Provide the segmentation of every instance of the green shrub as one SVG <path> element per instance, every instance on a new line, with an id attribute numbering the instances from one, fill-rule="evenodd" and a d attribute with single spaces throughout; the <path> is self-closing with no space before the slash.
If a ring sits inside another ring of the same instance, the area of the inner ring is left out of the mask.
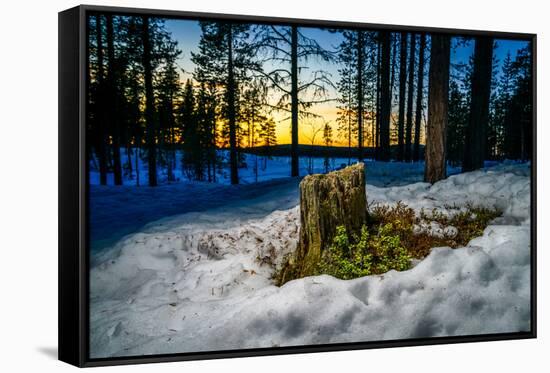
<path id="1" fill-rule="evenodd" d="M 394 233 L 394 225 L 390 223 L 379 227 L 377 234 L 370 234 L 366 226 L 362 226 L 360 237 L 354 235 L 350 238 L 344 226 L 338 226 L 331 246 L 324 253 L 317 270 L 317 274 L 328 274 L 341 279 L 351 279 L 368 275 L 384 273 L 392 269 L 401 271 L 409 268 L 411 258 L 406 249 L 402 246 L 400 236 Z"/>
<path id="2" fill-rule="evenodd" d="M 447 215 L 440 209 L 432 209 L 429 214 L 423 210 L 417 215 L 413 209 L 400 202 L 393 206 L 375 205 L 370 207 L 366 224 L 361 228 L 360 236 L 348 234 L 344 226 L 338 226 L 331 245 L 324 250 L 316 269 L 316 274 L 328 274 L 341 279 L 351 279 L 373 274 L 381 274 L 393 269 L 400 271 L 410 269 L 412 258 L 421 259 L 428 255 L 433 247 L 447 246 L 453 248 L 465 246 L 472 239 L 481 235 L 491 220 L 501 215 L 499 210 L 468 204 L 462 208 L 458 206 L 444 206 L 444 210 L 455 212 Z M 458 231 L 454 236 L 433 235 L 426 231 L 414 232 L 413 227 L 422 223 L 430 224 L 435 221 L 443 227 L 452 226 Z M 273 280 L 278 286 L 299 276 L 292 274 L 286 279 L 281 278 L 282 269 L 274 272 Z M 293 267 L 295 258 L 291 255 L 284 260 L 283 266 L 287 271 Z"/>

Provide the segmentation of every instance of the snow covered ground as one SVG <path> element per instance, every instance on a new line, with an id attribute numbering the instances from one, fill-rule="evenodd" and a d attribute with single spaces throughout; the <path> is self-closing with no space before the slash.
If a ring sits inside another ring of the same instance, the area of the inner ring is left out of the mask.
<path id="1" fill-rule="evenodd" d="M 283 156 L 270 158 L 243 153 L 245 167 L 238 169 L 240 184 L 250 184 L 284 178 L 289 178 L 291 166 L 290 157 Z M 372 165 L 377 164 L 378 176 L 383 176 L 382 180 L 386 182 L 390 181 L 403 183 L 407 183 L 410 177 L 414 177 L 416 181 L 421 180 L 423 172 L 423 163 L 409 164 L 403 164 L 398 168 L 404 170 L 406 174 L 391 174 L 387 171 L 394 171 L 399 163 L 393 162 L 384 167 L 385 163 L 381 162 L 366 161 Z M 325 172 L 324 158 L 310 158 L 302 155 L 299 160 L 300 175 L 306 175 L 310 173 L 321 173 Z M 187 185 L 190 181 L 181 168 L 182 152 L 176 151 L 176 168 L 173 172 L 177 181 L 172 183 L 182 183 Z M 147 162 L 139 160 L 139 173 L 140 185 L 147 185 L 148 179 L 148 173 Z M 217 173 L 217 184 L 231 184 L 228 165 Z M 349 158 L 330 158 L 329 170 L 340 168 L 348 164 Z M 99 173 L 94 165 L 94 162 L 90 162 L 90 185 L 99 185 Z M 132 178 L 125 174 L 123 178 L 123 184 L 129 186 L 136 186 L 136 174 L 134 170 Z M 164 184 L 168 183 L 165 168 L 158 168 L 158 175 L 159 183 Z M 229 155 L 227 150 L 218 150 L 218 156 L 222 159 L 227 159 Z M 121 148 L 121 162 L 126 165 L 127 161 L 126 150 Z M 114 185 L 114 175 L 110 172 L 107 176 L 107 185 Z M 460 169 L 449 168 L 449 173 L 458 173 Z M 258 160 L 258 177 L 256 181 L 255 166 Z"/>
<path id="2" fill-rule="evenodd" d="M 92 357 L 118 356 L 380 340 L 525 331 L 530 330 L 530 170 L 528 165 L 500 165 L 485 170 L 452 176 L 432 186 L 421 182 L 422 166 L 374 162 L 367 165 L 367 196 L 369 203 L 393 204 L 402 201 L 416 210 L 436 208 L 443 209 L 450 205 L 463 206 L 469 203 L 500 208 L 504 214 L 489 225 L 482 236 L 472 240 L 464 249 L 434 248 L 430 255 L 409 270 L 345 281 L 328 276 L 317 276 L 291 281 L 280 288 L 269 281 L 274 269 L 297 245 L 299 226 L 297 180 L 282 183 L 243 201 L 162 219 L 120 239 L 113 245 L 94 254 L 90 276 L 90 344 Z"/>
<path id="3" fill-rule="evenodd" d="M 168 216 L 179 215 L 190 212 L 201 212 L 214 209 L 232 210 L 236 216 L 262 217 L 275 210 L 287 209 L 298 204 L 298 187 L 299 179 L 287 177 L 290 169 L 288 156 L 268 160 L 268 166 L 257 183 L 250 181 L 255 179 L 250 170 L 240 169 L 242 185 L 229 185 L 227 180 L 221 178 L 220 183 L 192 182 L 184 179 L 173 183 L 164 183 L 152 189 L 144 185 L 136 188 L 135 181 L 126 180 L 123 186 L 98 186 L 99 175 L 91 171 L 90 200 L 90 214 L 91 248 L 94 253 L 110 247 L 127 234 L 142 230 L 148 224 Z M 367 183 L 381 187 L 389 185 L 403 185 L 420 181 L 423 177 L 423 163 L 391 163 L 366 161 Z M 323 159 L 314 159 L 315 170 L 323 172 Z M 347 159 L 335 159 L 334 164 L 347 163 Z M 448 174 L 456 173 L 460 170 L 448 167 Z M 301 175 L 307 174 L 307 168 L 302 167 Z M 307 158 L 300 161 L 302 165 L 307 164 Z M 146 169 L 142 169 L 140 175 L 146 174 Z M 255 157 L 248 155 L 247 161 Z"/>
<path id="4" fill-rule="evenodd" d="M 238 168 L 240 183 L 247 184 L 281 178 L 289 178 L 291 165 L 289 157 L 270 157 L 272 158 L 243 153 L 245 167 Z M 176 151 L 176 168 L 173 172 L 176 180 L 180 182 L 185 182 L 189 181 L 187 175 L 183 172 L 181 166 L 183 153 L 180 151 Z M 147 162 L 140 159 L 139 164 L 139 175 L 140 185 L 147 185 L 148 179 L 148 173 Z M 230 184 L 230 178 L 229 167 L 224 167 L 221 171 L 217 173 L 217 182 L 223 184 Z M 325 172 L 324 162 L 324 158 L 312 158 L 312 171 L 316 173 Z M 99 185 L 99 172 L 91 161 L 90 184 L 95 185 Z M 309 157 L 300 157 L 300 175 L 306 175 L 309 171 Z M 330 164 L 330 168 L 334 169 L 348 163 L 348 158 L 332 158 Z M 126 185 L 136 185 L 136 174 L 134 170 L 132 179 L 128 175 L 124 175 L 123 183 Z M 157 170 L 160 183 L 166 183 L 167 179 L 166 168 Z M 218 150 L 218 156 L 226 162 L 229 156 L 229 152 L 225 150 Z M 121 151 L 121 160 L 122 164 L 127 164 L 127 154 L 124 148 Z M 108 173 L 107 181 L 109 185 L 114 185 L 114 177 L 112 173 Z M 256 180 L 256 160 L 258 163 L 258 177 Z"/>

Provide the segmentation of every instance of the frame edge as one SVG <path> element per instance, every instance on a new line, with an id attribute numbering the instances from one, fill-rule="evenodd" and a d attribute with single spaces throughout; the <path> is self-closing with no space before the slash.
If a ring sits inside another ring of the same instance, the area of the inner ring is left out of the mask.
<path id="1" fill-rule="evenodd" d="M 414 26 L 405 26 L 337 21 L 213 13 L 209 13 L 84 5 L 59 12 L 58 55 L 59 105 L 59 191 L 59 246 L 58 269 L 59 309 L 58 320 L 59 360 L 80 367 L 89 367 L 199 360 L 308 353 L 378 348 L 383 348 L 528 339 L 537 338 L 536 317 L 536 137 L 537 130 L 536 115 L 536 51 L 537 35 L 533 33 L 501 32 Z M 88 355 L 86 322 L 87 292 L 85 231 L 86 227 L 85 204 L 85 149 L 84 139 L 85 121 L 85 82 L 86 61 L 84 52 L 85 30 L 84 18 L 87 11 L 119 12 L 141 14 L 145 13 L 174 18 L 201 17 L 232 20 L 300 24 L 315 26 L 322 24 L 343 27 L 369 27 L 376 29 L 422 30 L 420 32 L 463 34 L 486 34 L 508 38 L 512 36 L 533 42 L 533 125 L 532 210 L 532 283 L 532 331 L 508 334 L 451 337 L 429 340 L 377 341 L 373 343 L 353 343 L 342 345 L 319 345 L 301 346 L 273 349 L 255 349 L 238 351 L 211 351 L 204 353 L 196 353 L 143 356 L 131 356 L 120 358 L 90 359 Z"/>
<path id="2" fill-rule="evenodd" d="M 81 339 L 83 334 L 82 325 L 82 286 L 81 246 L 80 159 L 81 149 L 80 143 L 81 111 L 80 99 L 82 62 L 81 57 L 81 7 L 75 7 L 58 13 L 58 208 L 58 348 L 58 359 L 69 364 L 82 367 L 85 361 Z"/>

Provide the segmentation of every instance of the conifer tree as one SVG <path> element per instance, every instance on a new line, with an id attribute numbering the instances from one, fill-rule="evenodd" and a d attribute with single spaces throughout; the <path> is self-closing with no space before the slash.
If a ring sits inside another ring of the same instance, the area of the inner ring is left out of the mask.
<path id="1" fill-rule="evenodd" d="M 120 65 L 115 56 L 115 44 L 114 17 L 110 14 L 106 14 L 105 18 L 106 20 L 107 58 L 107 71 L 106 88 L 108 101 L 106 106 L 107 118 L 107 125 L 110 130 L 112 150 L 112 157 L 114 177 L 114 185 L 122 185 L 122 172 L 120 151 L 121 141 L 120 114 L 118 108 L 121 103 L 119 92 L 119 71 Z"/>
<path id="2" fill-rule="evenodd" d="M 204 180 L 203 150 L 201 144 L 200 122 L 204 119 L 205 112 L 204 103 L 204 99 L 200 92 L 198 95 L 198 105 L 196 103 L 193 85 L 190 79 L 187 79 L 183 91 L 183 96 L 179 114 L 180 124 L 182 131 L 183 150 L 182 163 L 182 168 L 189 179 L 194 180 Z"/>
<path id="3" fill-rule="evenodd" d="M 423 105 L 424 75 L 425 54 L 426 44 L 426 36 L 424 33 L 420 35 L 419 57 L 419 61 L 417 79 L 416 111 L 415 116 L 414 146 L 413 151 L 413 161 L 417 162 L 420 158 L 420 144 L 421 126 Z"/>
<path id="4" fill-rule="evenodd" d="M 434 183 L 442 179 L 446 178 L 446 155 L 445 146 L 448 115 L 449 87 L 450 51 L 450 36 L 435 34 L 431 36 L 431 50 L 429 74 L 428 117 L 425 154 L 425 170 L 424 181 Z"/>
<path id="5" fill-rule="evenodd" d="M 465 129 L 467 123 L 469 110 L 466 96 L 457 80 L 453 79 L 450 83 L 449 88 L 448 121 L 446 136 L 446 157 L 450 164 L 455 167 L 461 164 L 463 158 Z"/>
<path id="6" fill-rule="evenodd" d="M 223 130 L 224 142 L 228 144 L 230 154 L 229 159 L 231 180 L 231 184 L 238 184 L 239 180 L 238 173 L 238 154 L 241 144 L 240 137 L 242 130 L 239 125 L 239 106 L 243 87 L 251 78 L 250 71 L 261 71 L 259 64 L 253 60 L 255 50 L 249 41 L 249 34 L 250 26 L 246 24 L 236 24 L 220 22 L 210 22 L 204 21 L 200 23 L 202 34 L 199 43 L 199 51 L 192 54 L 192 60 L 196 65 L 194 76 L 197 81 L 221 87 L 223 92 L 216 97 L 220 102 L 220 117 L 225 123 Z"/>
<path id="7" fill-rule="evenodd" d="M 407 99 L 406 127 L 405 130 L 405 151 L 404 158 L 407 162 L 412 160 L 412 144 L 413 110 L 413 102 L 414 82 L 416 43 L 416 35 L 413 33 L 411 36 L 409 55 L 408 78 Z"/>
<path id="8" fill-rule="evenodd" d="M 323 131 L 323 142 L 324 144 L 327 148 L 325 152 L 324 161 L 324 168 L 326 173 L 330 172 L 331 166 L 331 159 L 330 155 L 329 150 L 328 148 L 332 146 L 333 142 L 333 135 L 332 126 L 328 122 L 324 124 Z"/>
<path id="9" fill-rule="evenodd" d="M 291 176 L 299 176 L 298 136 L 299 118 L 312 118 L 320 116 L 309 110 L 313 105 L 331 100 L 327 97 L 329 87 L 334 87 L 329 74 L 324 69 L 313 72 L 310 79 L 302 80 L 299 75 L 302 68 L 300 64 L 313 58 L 326 62 L 334 61 L 333 53 L 322 48 L 317 41 L 304 35 L 296 25 L 285 27 L 270 25 L 261 25 L 256 27 L 256 36 L 253 44 L 254 50 L 263 51 L 266 55 L 264 62 L 270 61 L 277 64 L 277 67 L 270 71 L 265 72 L 261 69 L 257 69 L 257 76 L 264 78 L 268 87 L 281 93 L 276 103 L 272 105 L 274 109 L 288 113 L 291 124 Z M 309 93 L 311 99 L 304 99 L 305 93 Z"/>
<path id="10" fill-rule="evenodd" d="M 165 146 L 162 152 L 162 163 L 167 167 L 167 177 L 168 181 L 175 181 L 174 171 L 176 167 L 176 153 L 175 149 L 176 127 L 175 119 L 176 115 L 174 110 L 180 95 L 181 88 L 176 63 L 176 58 L 182 53 L 177 48 L 175 42 L 167 41 L 162 44 L 161 54 L 163 61 L 158 76 L 157 92 L 158 102 L 157 108 L 159 120 L 159 126 L 161 143 Z"/>
<path id="11" fill-rule="evenodd" d="M 98 14 L 90 20 L 95 21 L 95 27 L 91 28 L 91 37 L 90 44 L 94 48 L 91 54 L 90 69 L 90 79 L 92 80 L 90 85 L 91 95 L 90 116 L 91 132 L 93 133 L 95 153 L 98 159 L 98 168 L 100 176 L 100 185 L 107 185 L 107 141 L 105 101 L 106 92 L 105 75 L 103 35 L 103 17 Z"/>
<path id="12" fill-rule="evenodd" d="M 471 171 L 477 169 L 482 168 L 484 159 L 487 136 L 487 129 L 489 118 L 489 108 L 491 88 L 492 71 L 493 37 L 479 37 L 475 38 L 474 63 L 472 77 L 470 109 L 470 116 L 468 126 L 466 132 L 465 144 L 466 148 L 464 152 L 463 171 Z"/>
<path id="13" fill-rule="evenodd" d="M 380 144 L 379 159 L 385 161 L 389 161 L 390 157 L 390 124 L 391 108 L 390 85 L 390 58 L 391 42 L 390 33 L 387 31 L 382 31 L 379 33 L 381 48 L 380 71 L 380 115 L 379 124 L 380 128 L 379 132 L 380 140 Z"/>
<path id="14" fill-rule="evenodd" d="M 369 59 L 369 55 L 375 52 L 377 47 L 375 33 L 362 31 L 342 31 L 343 40 L 338 49 L 338 60 L 341 66 L 339 70 L 340 78 L 336 85 L 339 94 L 338 103 L 338 116 L 337 120 L 339 133 L 347 140 L 349 155 L 347 163 L 351 162 L 352 150 L 352 138 L 357 140 L 357 156 L 360 161 L 363 157 L 364 153 L 363 149 L 366 137 L 365 122 L 368 113 L 371 118 L 375 108 L 372 103 L 376 88 L 374 84 L 376 72 L 375 60 Z"/>
<path id="15" fill-rule="evenodd" d="M 261 141 L 262 149 L 262 154 L 264 159 L 264 163 L 263 168 L 265 170 L 267 166 L 267 160 L 271 158 L 271 151 L 273 146 L 277 145 L 276 128 L 276 124 L 273 118 L 265 118 L 267 119 L 260 124 L 259 137 Z"/>
<path id="16" fill-rule="evenodd" d="M 399 82 L 399 92 L 398 115 L 398 147 L 397 160 L 401 162 L 404 158 L 404 138 L 405 116 L 405 109 L 407 69 L 407 54 L 408 34 L 402 31 L 400 43 Z"/>

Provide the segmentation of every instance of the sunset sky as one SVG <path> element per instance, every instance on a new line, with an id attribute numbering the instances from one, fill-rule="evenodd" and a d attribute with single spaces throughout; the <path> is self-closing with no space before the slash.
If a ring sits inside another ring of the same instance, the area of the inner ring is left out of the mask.
<path id="1" fill-rule="evenodd" d="M 166 27 L 178 43 L 178 47 L 182 52 L 178 61 L 178 65 L 183 71 L 181 75 L 182 82 L 191 77 L 195 66 L 191 61 L 191 52 L 196 51 L 199 43 L 201 32 L 198 21 L 180 20 L 166 20 Z M 337 108 L 337 101 L 317 105 L 311 109 L 323 117 L 314 121 L 300 121 L 299 142 L 311 144 L 312 135 L 327 122 L 333 127 L 334 139 L 334 145 L 347 145 L 346 139 L 338 136 L 336 128 Z M 306 36 L 314 39 L 323 47 L 328 50 L 334 51 L 343 39 L 340 33 L 334 33 L 316 28 L 301 28 L 300 31 Z M 518 49 L 523 48 L 527 43 L 523 41 L 497 40 L 496 56 L 499 61 L 499 71 L 502 61 L 508 52 L 514 57 Z M 289 115 L 286 113 L 272 113 L 277 125 L 277 140 L 279 144 L 290 144 L 290 120 L 283 120 Z M 336 63 L 319 62 L 313 59 L 307 61 L 308 71 L 323 69 L 331 74 L 334 85 L 339 79 L 338 69 L 341 67 Z M 451 63 L 467 62 L 473 52 L 473 42 L 461 46 L 455 46 L 452 50 Z M 338 96 L 336 90 L 331 89 L 328 97 L 335 100 Z M 315 144 L 322 144 L 322 137 L 319 132 L 315 138 Z M 300 78 L 306 80 L 305 76 Z"/>

